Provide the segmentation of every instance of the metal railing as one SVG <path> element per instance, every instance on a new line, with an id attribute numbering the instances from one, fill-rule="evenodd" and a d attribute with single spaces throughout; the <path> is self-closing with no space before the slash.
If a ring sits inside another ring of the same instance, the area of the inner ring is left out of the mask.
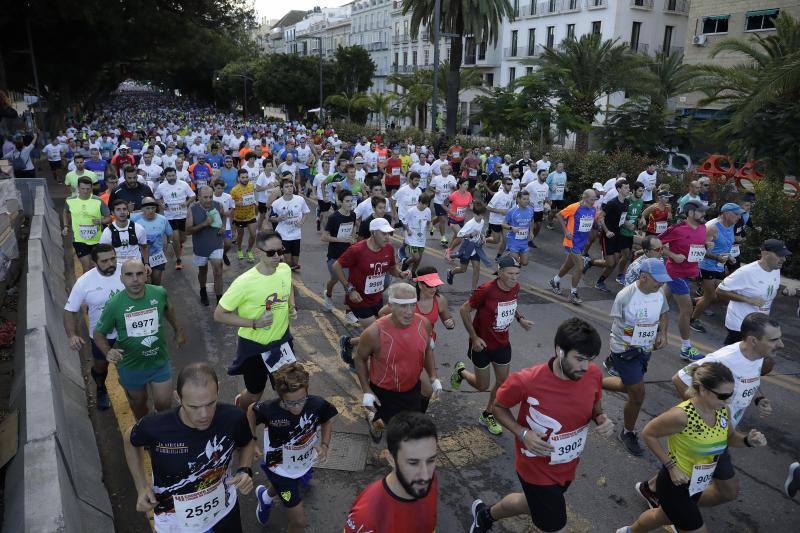
<path id="1" fill-rule="evenodd" d="M 652 10 L 654 4 L 654 0 L 630 0 L 630 6 L 635 8 Z"/>
<path id="2" fill-rule="evenodd" d="M 503 56 L 504 58 L 515 57 L 521 57 L 523 54 L 520 53 L 520 47 L 518 46 L 516 47 L 508 47 L 504 48 L 503 52 Z"/>
<path id="3" fill-rule="evenodd" d="M 674 13 L 688 14 L 690 9 L 690 0 L 664 0 L 664 5 L 663 12 Z"/>
<path id="4" fill-rule="evenodd" d="M 608 5 L 608 0 L 586 0 L 586 5 L 588 10 L 606 8 Z"/>

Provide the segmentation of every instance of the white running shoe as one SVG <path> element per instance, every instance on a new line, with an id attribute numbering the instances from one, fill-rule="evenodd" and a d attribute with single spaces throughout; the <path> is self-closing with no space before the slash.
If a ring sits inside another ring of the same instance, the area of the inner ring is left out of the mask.
<path id="1" fill-rule="evenodd" d="M 333 308 L 333 300 L 332 302 L 331 296 L 330 298 L 324 290 L 323 292 L 323 306 L 326 311 L 331 311 Z"/>
<path id="2" fill-rule="evenodd" d="M 357 324 L 358 322 L 358 318 L 354 315 L 352 311 L 350 311 L 346 313 L 345 317 L 347 321 L 351 324 Z"/>

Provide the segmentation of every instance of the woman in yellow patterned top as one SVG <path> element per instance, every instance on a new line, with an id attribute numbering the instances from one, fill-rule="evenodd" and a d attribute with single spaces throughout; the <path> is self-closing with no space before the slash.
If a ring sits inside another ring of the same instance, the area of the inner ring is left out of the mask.
<path id="1" fill-rule="evenodd" d="M 231 189 L 230 194 L 235 203 L 233 218 L 233 224 L 236 229 L 237 256 L 240 261 L 244 259 L 244 253 L 242 247 L 245 228 L 248 233 L 248 239 L 247 258 L 250 263 L 254 263 L 255 260 L 253 250 L 256 238 L 256 204 L 254 184 L 251 181 L 247 170 L 243 168 L 238 170 L 237 179 L 237 184 Z"/>
<path id="2" fill-rule="evenodd" d="M 642 513 L 633 525 L 618 529 L 616 533 L 640 533 L 650 531 L 671 523 L 679 531 L 703 533 L 707 531 L 697 505 L 701 493 L 705 490 L 715 490 L 713 486 L 709 487 L 718 457 L 728 447 L 753 447 L 766 445 L 766 439 L 757 429 L 751 429 L 747 435 L 734 430 L 727 404 L 734 392 L 734 378 L 729 368 L 718 362 L 710 362 L 692 367 L 692 397 L 650 421 L 642 431 L 642 438 L 663 466 L 657 477 L 656 490 L 661 506 Z M 668 450 L 664 450 L 660 442 L 660 438 L 667 438 Z"/>

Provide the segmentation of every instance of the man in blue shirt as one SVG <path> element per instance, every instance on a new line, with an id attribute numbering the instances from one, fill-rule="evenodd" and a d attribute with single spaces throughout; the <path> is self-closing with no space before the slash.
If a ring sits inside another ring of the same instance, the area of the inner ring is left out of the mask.
<path id="1" fill-rule="evenodd" d="M 149 248 L 149 262 L 151 270 L 151 285 L 161 285 L 163 273 L 167 262 L 167 258 L 164 249 L 164 235 L 171 245 L 172 229 L 170 223 L 163 215 L 157 213 L 158 204 L 154 198 L 146 197 L 142 199 L 141 210 L 132 216 L 132 220 L 138 225 L 142 226 L 147 234 L 147 240 Z"/>
<path id="2" fill-rule="evenodd" d="M 530 203 L 530 199 L 529 192 L 523 189 L 517 193 L 516 200 L 517 205 L 508 211 L 502 224 L 504 230 L 508 230 L 506 250 L 522 267 L 528 264 L 528 253 L 529 247 L 528 243 L 529 231 L 534 214 L 534 210 Z"/>
<path id="3" fill-rule="evenodd" d="M 224 192 L 229 193 L 232 188 L 237 184 L 237 168 L 233 164 L 233 158 L 230 156 L 225 156 L 222 166 L 220 170 L 219 176 L 225 183 L 225 187 Z"/>
<path id="4" fill-rule="evenodd" d="M 553 219 L 556 213 L 565 207 L 564 200 L 564 195 L 567 179 L 567 175 L 564 169 L 564 164 L 560 162 L 556 165 L 556 170 L 550 173 L 545 181 L 549 187 L 548 195 L 548 199 L 551 203 L 551 209 L 548 218 L 548 229 L 553 230 Z"/>
<path id="5" fill-rule="evenodd" d="M 223 165 L 224 160 L 224 156 L 220 152 L 218 144 L 212 144 L 210 153 L 206 157 L 206 162 L 211 165 L 212 170 L 215 175 L 219 175 L 219 171 Z"/>

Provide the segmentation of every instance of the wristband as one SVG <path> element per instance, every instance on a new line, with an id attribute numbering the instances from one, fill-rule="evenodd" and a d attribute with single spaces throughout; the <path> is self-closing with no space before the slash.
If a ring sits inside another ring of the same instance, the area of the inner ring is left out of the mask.
<path id="1" fill-rule="evenodd" d="M 520 434 L 520 440 L 524 442 L 524 438 L 528 431 L 528 429 L 524 428 L 523 428 Z"/>
<path id="2" fill-rule="evenodd" d="M 663 464 L 662 466 L 667 470 L 668 470 L 674 466 L 676 465 L 676 463 L 674 459 L 670 459 L 670 460 Z"/>
<path id="3" fill-rule="evenodd" d="M 246 473 L 249 477 L 253 478 L 253 472 L 251 468 L 250 467 L 242 466 L 243 467 L 238 468 L 236 472 L 237 476 L 240 473 Z"/>
<path id="4" fill-rule="evenodd" d="M 745 435 L 744 440 L 744 444 L 748 447 L 753 447 L 752 443 L 751 445 L 748 438 L 749 436 L 749 435 Z"/>
<path id="5" fill-rule="evenodd" d="M 756 406 L 758 406 L 759 402 L 766 398 L 763 396 L 762 396 L 755 398 L 753 401 Z"/>

